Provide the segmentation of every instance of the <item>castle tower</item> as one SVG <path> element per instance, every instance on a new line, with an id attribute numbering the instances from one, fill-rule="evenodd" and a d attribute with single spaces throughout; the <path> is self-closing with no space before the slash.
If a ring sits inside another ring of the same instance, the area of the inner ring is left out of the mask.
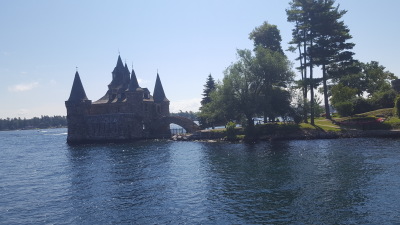
<path id="1" fill-rule="evenodd" d="M 70 95 L 69 99 L 65 103 L 67 110 L 68 135 L 67 140 L 68 143 L 81 142 L 85 140 L 87 135 L 87 128 L 85 118 L 90 112 L 91 102 L 87 97 L 80 78 L 78 71 L 75 74 L 75 75 Z"/>
<path id="2" fill-rule="evenodd" d="M 154 103 L 156 104 L 156 112 L 161 116 L 168 116 L 170 115 L 169 108 L 169 101 L 166 97 L 160 78 L 158 72 L 157 75 L 154 91 L 153 94 Z"/>
<path id="3" fill-rule="evenodd" d="M 129 85 L 129 89 L 127 90 L 131 91 L 135 91 L 138 87 L 139 89 L 139 86 L 136 75 L 133 69 L 132 70 L 131 77 Z"/>
<path id="4" fill-rule="evenodd" d="M 142 108 L 143 108 L 142 103 L 144 96 L 144 90 L 141 88 L 140 87 L 137 80 L 136 75 L 133 69 L 132 69 L 130 81 L 128 88 L 126 92 L 127 98 L 127 102 L 129 102 L 132 106 L 131 112 L 138 114 L 136 115 L 140 115 L 143 113 Z"/>
<path id="5" fill-rule="evenodd" d="M 152 136 L 162 138 L 167 138 L 171 136 L 171 132 L 169 123 L 165 123 L 161 122 L 163 120 L 158 120 L 156 119 L 161 119 L 170 115 L 169 108 L 170 101 L 167 99 L 162 85 L 158 72 L 157 75 L 153 96 L 154 103 L 155 109 L 155 116 L 154 121 L 159 124 L 153 126 Z"/>
<path id="6" fill-rule="evenodd" d="M 124 91 L 128 88 L 130 80 L 130 75 L 129 68 L 128 70 L 126 63 L 124 67 L 124 64 L 123 64 L 120 56 L 118 56 L 117 63 L 117 64 L 112 72 L 112 80 L 110 84 L 108 85 L 109 89 L 107 93 L 108 95 L 109 101 L 113 101 L 116 98 L 120 99 Z"/>

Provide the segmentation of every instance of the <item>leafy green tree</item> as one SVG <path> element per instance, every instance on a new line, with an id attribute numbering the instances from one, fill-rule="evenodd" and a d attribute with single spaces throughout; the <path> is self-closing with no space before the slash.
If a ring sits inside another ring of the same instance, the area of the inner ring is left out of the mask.
<path id="1" fill-rule="evenodd" d="M 224 82 L 227 84 L 219 83 L 216 84 L 216 89 L 210 94 L 211 102 L 201 107 L 199 115 L 200 120 L 200 124 L 202 128 L 212 127 L 213 129 L 217 125 L 225 125 L 229 121 L 234 120 L 238 120 L 239 114 L 235 105 L 235 100 L 232 95 L 232 89 L 224 79 Z"/>
<path id="2" fill-rule="evenodd" d="M 225 70 L 225 74 L 224 78 L 223 83 L 228 92 L 227 94 L 231 95 L 232 98 L 231 101 L 236 108 L 238 112 L 244 116 L 247 122 L 246 125 L 246 130 L 248 134 L 252 134 L 254 130 L 254 125 L 253 118 L 260 109 L 260 103 L 264 99 L 260 96 L 263 90 L 263 84 L 264 78 L 259 76 L 255 73 L 255 69 L 259 67 L 256 61 L 255 57 L 252 56 L 251 51 L 247 50 L 237 50 L 238 57 L 238 61 L 234 63 Z"/>
<path id="3" fill-rule="evenodd" d="M 276 98 L 278 94 L 286 93 L 288 92 L 278 91 L 285 87 L 293 80 L 294 74 L 291 68 L 291 62 L 287 58 L 287 57 L 279 52 L 273 51 L 260 46 L 256 48 L 253 71 L 256 77 L 261 78 L 262 84 L 262 93 L 261 93 L 264 97 L 263 101 L 260 103 L 264 114 L 264 120 L 268 117 L 271 119 L 275 115 L 280 114 L 275 110 L 279 108 L 272 106 L 272 101 Z M 286 101 L 282 101 L 282 105 L 284 106 Z"/>
<path id="4" fill-rule="evenodd" d="M 286 87 L 286 83 L 292 80 L 293 74 L 291 70 L 291 64 L 287 59 L 282 50 L 281 43 L 282 39 L 281 38 L 280 32 L 276 25 L 269 24 L 268 22 L 264 22 L 261 26 L 255 28 L 249 35 L 249 39 L 253 40 L 254 44 L 254 49 L 256 62 L 254 63 L 259 66 L 254 67 L 254 72 L 256 76 L 263 77 L 263 91 L 264 101 L 261 102 L 264 113 L 264 119 L 270 118 L 277 113 L 274 112 L 275 107 L 271 107 L 271 103 L 273 94 L 273 89 L 279 87 Z"/>
<path id="5" fill-rule="evenodd" d="M 391 88 L 391 86 L 390 81 L 398 78 L 392 73 L 388 71 L 385 71 L 385 67 L 381 65 L 376 61 L 370 61 L 372 62 L 368 63 L 362 65 L 363 71 L 364 75 L 365 73 L 366 90 L 365 90 L 370 96 L 374 94 L 375 92 L 387 90 Z"/>
<path id="6" fill-rule="evenodd" d="M 356 89 L 345 86 L 344 85 L 340 83 L 332 87 L 332 96 L 331 100 L 332 104 L 336 109 L 341 116 L 347 116 L 352 115 L 353 111 L 353 101 L 354 101 L 356 97 L 357 91 Z"/>
<path id="7" fill-rule="evenodd" d="M 395 109 L 395 116 L 396 114 L 399 119 L 400 119 L 400 95 L 396 97 L 395 102 L 395 106 L 394 111 Z"/>
<path id="8" fill-rule="evenodd" d="M 260 46 L 269 50 L 283 54 L 283 51 L 281 45 L 282 38 L 281 37 L 280 32 L 276 25 L 269 24 L 269 23 L 265 21 L 261 26 L 255 28 L 249 35 L 249 39 L 253 40 L 255 49 Z"/>

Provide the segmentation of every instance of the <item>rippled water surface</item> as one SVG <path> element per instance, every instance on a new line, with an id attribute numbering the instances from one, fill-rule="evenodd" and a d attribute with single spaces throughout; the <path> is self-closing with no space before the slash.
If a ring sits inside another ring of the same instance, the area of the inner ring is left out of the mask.
<path id="1" fill-rule="evenodd" d="M 51 129 L 45 130 L 0 132 L 0 224 L 213 224 L 400 224 L 400 139 L 348 139 L 303 141 L 267 142 L 251 145 L 241 144 L 157 141 L 143 141 L 127 144 L 91 145 L 69 147 L 66 143 L 66 129 Z"/>

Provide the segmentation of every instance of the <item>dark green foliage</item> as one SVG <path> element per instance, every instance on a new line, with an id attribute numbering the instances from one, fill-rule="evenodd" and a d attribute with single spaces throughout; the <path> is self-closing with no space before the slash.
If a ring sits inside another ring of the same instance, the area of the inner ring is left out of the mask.
<path id="1" fill-rule="evenodd" d="M 215 85 L 215 81 L 212 76 L 213 75 L 209 74 L 205 86 L 204 84 L 203 97 L 201 103 L 202 106 L 211 102 L 211 98 L 210 96 L 211 92 L 215 90 L 216 86 Z"/>
<path id="2" fill-rule="evenodd" d="M 47 116 L 41 116 L 40 118 L 36 117 L 29 119 L 14 118 L 0 119 L 0 130 L 6 130 L 27 129 L 32 129 L 39 128 L 43 129 L 45 128 L 62 127 L 66 127 L 67 125 L 67 121 L 66 116 L 55 116 L 51 117 Z"/>
<path id="3" fill-rule="evenodd" d="M 170 113 L 171 116 L 179 116 L 187 118 L 193 121 L 198 120 L 198 112 L 188 111 L 183 112 L 181 109 L 178 113 Z"/>
<path id="4" fill-rule="evenodd" d="M 339 122 L 339 125 L 343 126 L 343 127 L 359 129 L 364 130 L 386 130 L 391 129 L 391 128 L 390 124 L 380 122 L 376 117 L 362 117 L 358 118 L 356 117 L 343 121 Z"/>
<path id="5" fill-rule="evenodd" d="M 283 54 L 281 43 L 282 39 L 281 38 L 280 32 L 276 25 L 269 24 L 268 22 L 264 22 L 261 26 L 255 28 L 249 35 L 249 39 L 253 40 L 255 49 L 259 46 L 260 46 L 266 49 Z"/>
<path id="6" fill-rule="evenodd" d="M 374 105 L 371 104 L 371 101 L 366 100 L 368 99 L 361 98 L 357 98 L 353 102 L 352 101 L 354 110 L 353 110 L 352 114 L 358 114 L 371 111 L 375 109 Z"/>
<path id="7" fill-rule="evenodd" d="M 392 73 L 388 71 L 385 71 L 385 67 L 381 65 L 379 65 L 379 62 L 375 61 L 371 61 L 370 63 L 362 64 L 363 72 L 365 75 L 366 89 L 365 91 L 370 95 L 372 95 L 377 92 L 390 89 L 391 88 L 390 81 L 396 79 L 397 77 Z"/>
<path id="8" fill-rule="evenodd" d="M 293 22 L 296 26 L 292 31 L 293 38 L 291 42 L 292 46 L 291 50 L 298 50 L 299 52 L 300 69 L 303 80 L 307 79 L 307 68 L 310 70 L 309 77 L 313 81 L 313 67 L 317 66 L 321 66 L 323 75 L 322 79 L 325 110 L 326 118 L 330 118 L 328 95 L 329 95 L 327 81 L 332 78 L 328 76 L 327 71 L 331 65 L 339 63 L 344 63 L 352 60 L 353 53 L 349 51 L 353 48 L 354 44 L 346 42 L 351 38 L 348 28 L 341 19 L 346 12 L 345 10 L 339 10 L 339 6 L 334 6 L 335 0 L 293 0 L 289 3 L 291 7 L 286 11 L 289 22 Z M 311 102 L 314 102 L 314 87 L 312 82 L 309 89 L 311 92 Z M 311 123 L 314 124 L 314 105 L 311 105 Z M 304 101 L 306 101 L 308 87 L 304 85 L 303 89 Z"/>
<path id="9" fill-rule="evenodd" d="M 371 102 L 374 107 L 374 109 L 389 108 L 393 108 L 395 103 L 395 100 L 397 95 L 396 91 L 390 88 L 390 89 L 379 91 L 374 93 L 371 97 Z"/>
<path id="10" fill-rule="evenodd" d="M 398 118 L 400 119 L 400 94 L 395 100 L 395 111 Z"/>
<path id="11" fill-rule="evenodd" d="M 353 115 L 353 109 L 354 111 L 353 104 L 353 103 L 349 101 L 343 101 L 345 102 L 340 102 L 336 104 L 335 103 L 335 107 L 338 112 L 340 116 L 344 117 Z"/>
<path id="12" fill-rule="evenodd" d="M 236 125 L 234 122 L 228 122 L 226 125 L 226 130 L 227 140 L 230 141 L 235 141 L 236 139 L 236 133 L 235 129 Z"/>
<path id="13" fill-rule="evenodd" d="M 280 134 L 285 135 L 293 133 L 301 130 L 298 124 L 285 124 L 273 123 L 269 123 L 267 124 L 257 125 L 256 128 L 257 133 L 261 135 L 275 135 Z"/>

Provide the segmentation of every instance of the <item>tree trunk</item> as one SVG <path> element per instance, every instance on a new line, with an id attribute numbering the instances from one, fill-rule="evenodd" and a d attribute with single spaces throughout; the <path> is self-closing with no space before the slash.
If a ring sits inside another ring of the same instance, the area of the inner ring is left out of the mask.
<path id="1" fill-rule="evenodd" d="M 314 93 L 313 70 L 313 59 L 311 55 L 309 60 L 310 64 L 310 95 L 311 93 L 310 102 L 311 100 L 310 107 L 311 121 L 311 125 L 315 125 L 314 120 Z M 313 46 L 313 42 L 311 39 L 310 44 L 310 48 L 314 47 Z"/>
<path id="2" fill-rule="evenodd" d="M 307 102 L 307 82 L 306 84 L 307 76 L 307 69 L 306 62 L 307 64 L 306 53 L 306 41 L 304 41 L 304 57 L 303 55 L 304 61 L 304 82 L 303 98 L 304 110 L 304 122 L 307 123 L 308 123 L 308 119 Z M 304 40 L 306 40 L 305 37 L 305 33 L 304 36 Z"/>
<path id="3" fill-rule="evenodd" d="M 325 112 L 326 116 L 324 117 L 327 119 L 331 119 L 330 112 L 328 97 L 327 79 L 325 63 L 323 66 L 322 64 L 323 74 L 323 86 L 324 96 Z"/>
<path id="4" fill-rule="evenodd" d="M 248 141 L 253 141 L 255 138 L 255 128 L 253 119 L 251 115 L 246 115 L 247 123 L 247 127 L 245 129 L 245 140 Z"/>

